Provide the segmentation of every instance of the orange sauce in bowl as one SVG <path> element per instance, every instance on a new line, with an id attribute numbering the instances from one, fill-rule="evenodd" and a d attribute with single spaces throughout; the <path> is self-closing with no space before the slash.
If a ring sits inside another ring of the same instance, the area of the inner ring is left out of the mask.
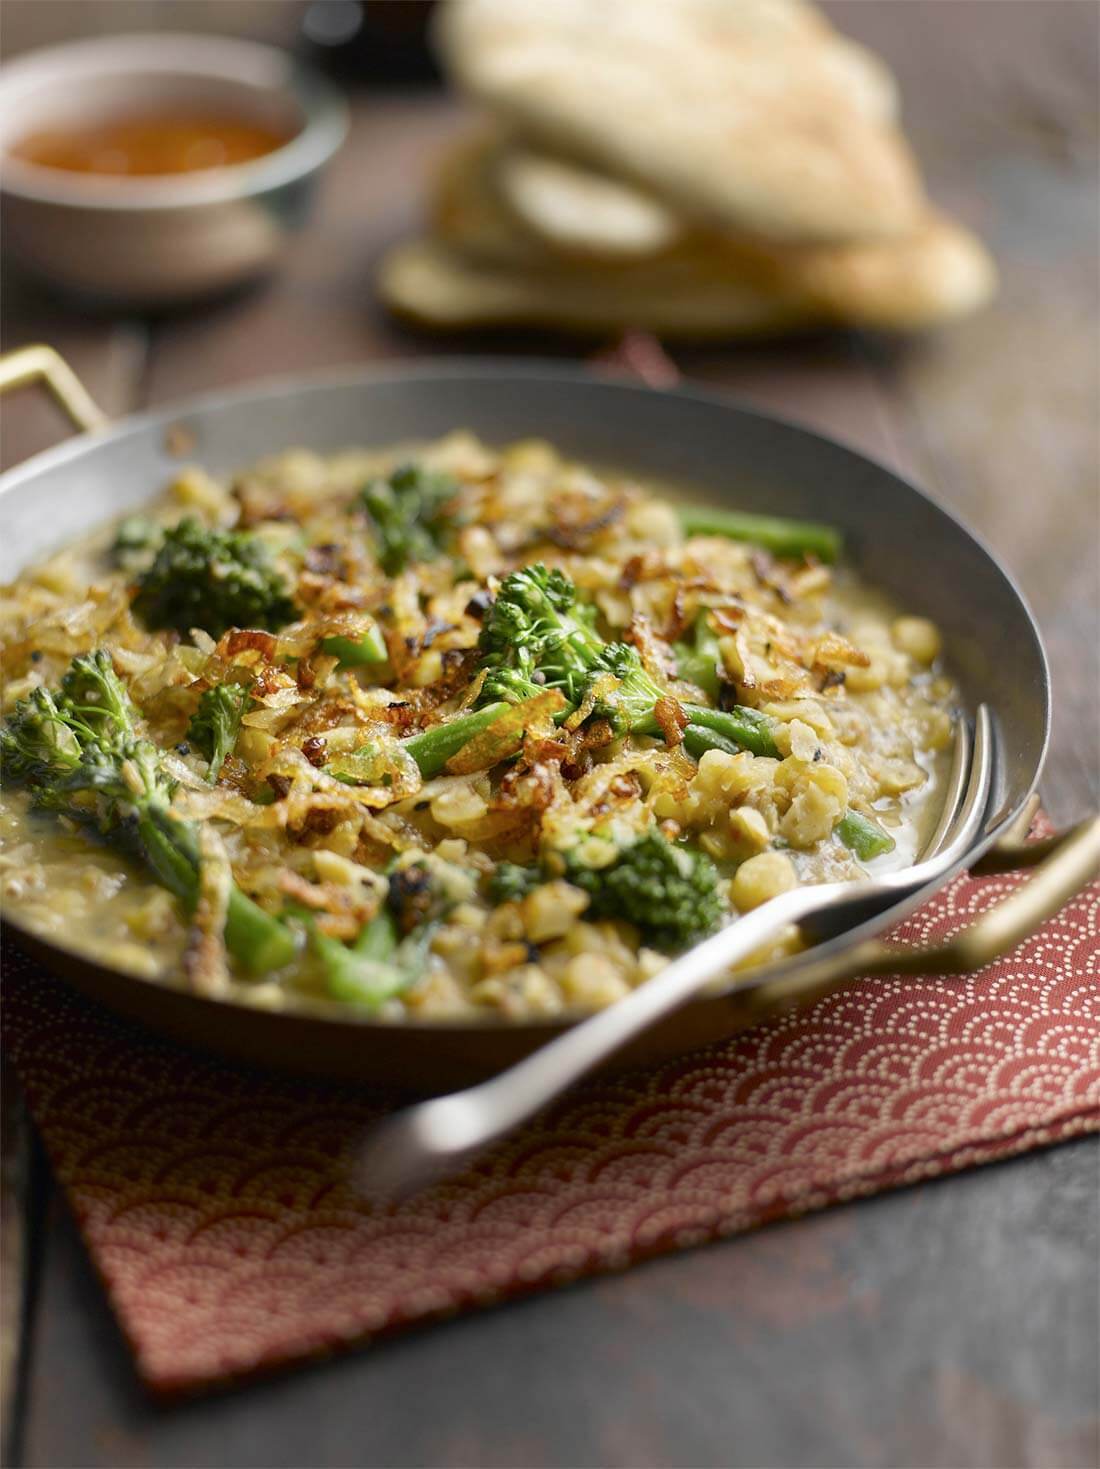
<path id="1" fill-rule="evenodd" d="M 70 172 L 127 177 L 173 175 L 250 162 L 283 146 L 292 135 L 243 119 L 225 116 L 173 113 L 146 113 L 72 127 L 36 130 L 19 140 L 9 150 L 11 157 L 36 165 Z"/>

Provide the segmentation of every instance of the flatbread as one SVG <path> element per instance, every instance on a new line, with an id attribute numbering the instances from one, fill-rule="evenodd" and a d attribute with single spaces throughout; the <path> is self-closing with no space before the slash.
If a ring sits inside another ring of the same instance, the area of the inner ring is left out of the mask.
<path id="1" fill-rule="evenodd" d="M 923 192 L 915 163 L 890 117 L 897 103 L 888 73 L 868 62 L 866 52 L 840 41 L 813 8 L 783 0 L 453 0 L 439 10 L 436 37 L 445 65 L 456 82 L 536 145 L 637 184 L 692 222 L 786 242 L 825 242 L 900 235 L 915 226 L 923 209 Z"/>
<path id="2" fill-rule="evenodd" d="M 396 246 L 382 261 L 377 280 L 382 301 L 394 312 L 422 326 L 444 331 L 509 325 L 545 328 L 579 336 L 600 337 L 635 327 L 677 340 L 705 340 L 773 336 L 814 325 L 815 313 L 726 274 L 703 280 L 694 265 L 651 263 L 610 282 L 607 275 L 573 267 L 505 266 L 474 260 L 429 239 Z"/>
<path id="3" fill-rule="evenodd" d="M 502 149 L 493 160 L 492 174 L 499 197 L 520 224 L 551 247 L 562 252 L 614 260 L 643 258 L 664 252 L 680 240 L 686 229 L 676 212 L 637 187 L 551 155 L 517 145 Z"/>
<path id="4" fill-rule="evenodd" d="M 690 280 L 707 299 L 715 299 L 731 286 L 772 299 L 795 317 L 870 329 L 907 330 L 927 328 L 969 313 L 990 301 L 996 289 L 996 269 L 988 252 L 972 233 L 940 212 L 927 209 L 915 229 L 901 239 L 848 245 L 790 246 L 682 230 L 678 239 L 666 251 L 650 256 L 587 255 L 564 249 L 525 226 L 503 202 L 498 166 L 514 152 L 506 138 L 486 133 L 461 142 L 446 156 L 436 180 L 430 219 L 437 236 L 450 251 L 483 269 L 488 266 L 525 277 L 569 280 L 571 293 L 577 280 L 587 279 L 586 291 L 612 292 L 616 313 L 624 299 L 639 299 L 649 287 L 666 288 L 671 281 L 680 301 Z M 571 191 L 575 169 L 562 162 L 553 184 L 558 197 Z"/>
<path id="5" fill-rule="evenodd" d="M 502 136 L 482 132 L 457 141 L 441 158 L 429 186 L 428 219 L 431 232 L 444 244 L 476 260 L 511 266 L 542 266 L 555 258 L 547 243 L 528 229 L 504 204 L 495 183 L 495 165 L 505 145 Z"/>
<path id="6" fill-rule="evenodd" d="M 770 269 L 778 291 L 796 294 L 810 308 L 819 310 L 835 323 L 874 330 L 909 331 L 934 327 L 974 312 L 993 300 L 998 282 L 996 266 L 988 250 L 971 231 L 938 211 L 929 210 L 915 230 L 901 240 L 859 245 L 786 250 L 760 259 L 761 272 L 754 277 L 763 287 Z"/>
<path id="7" fill-rule="evenodd" d="M 498 145 L 492 156 L 481 163 L 490 170 L 499 199 L 525 229 L 561 252 L 611 260 L 638 258 L 661 253 L 680 241 L 687 230 L 683 217 L 652 194 L 628 182 L 515 141 Z M 839 38 L 822 52 L 822 59 L 869 118 L 888 123 L 897 116 L 899 98 L 896 83 L 888 68 L 866 48 Z"/>

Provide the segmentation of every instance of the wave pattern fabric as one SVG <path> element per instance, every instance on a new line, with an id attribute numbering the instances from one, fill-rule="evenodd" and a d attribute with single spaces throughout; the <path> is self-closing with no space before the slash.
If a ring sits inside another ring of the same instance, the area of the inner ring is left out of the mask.
<path id="1" fill-rule="evenodd" d="M 394 1103 L 386 1096 L 268 1076 L 197 1056 L 150 1037 L 84 1001 L 13 950 L 7 955 L 5 1035 L 39 1129 L 147 1387 L 160 1395 L 184 1392 L 344 1347 L 402 1327 L 726 1236 L 780 1218 L 1007 1156 L 1100 1128 L 1100 885 L 1094 885 L 1013 954 L 976 976 L 956 979 L 875 978 L 731 1040 L 658 1067 L 594 1080 L 454 1180 L 400 1206 L 371 1208 L 345 1182 L 347 1160 L 364 1125 Z M 960 878 L 893 934 L 899 946 L 923 945 L 948 937 L 1004 896 L 1021 877 Z"/>

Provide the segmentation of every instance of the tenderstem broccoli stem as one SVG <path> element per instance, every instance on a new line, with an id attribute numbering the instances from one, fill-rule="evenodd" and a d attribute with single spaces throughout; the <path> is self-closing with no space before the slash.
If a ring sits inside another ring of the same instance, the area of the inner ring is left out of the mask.
<path id="1" fill-rule="evenodd" d="M 835 828 L 835 835 L 862 861 L 869 861 L 894 849 L 895 842 L 884 829 L 870 818 L 850 808 Z"/>
<path id="2" fill-rule="evenodd" d="M 335 999 L 374 1010 L 409 986 L 417 976 L 430 936 L 427 932 L 408 945 L 409 952 L 401 951 L 397 924 L 392 914 L 384 907 L 362 930 L 353 944 L 348 946 L 320 932 L 312 925 L 311 940 L 314 951 L 321 962 L 329 994 Z"/>
<path id="3" fill-rule="evenodd" d="M 710 627 L 706 611 L 702 610 L 697 617 L 692 643 L 676 643 L 677 669 L 680 677 L 688 680 L 699 687 L 713 700 L 717 703 L 721 688 L 719 669 L 722 659 L 718 638 Z"/>
<path id="4" fill-rule="evenodd" d="M 733 754 L 744 748 L 755 754 L 775 757 L 779 754 L 767 718 L 753 710 L 740 708 L 729 711 L 710 709 L 704 706 L 684 705 L 691 726 L 695 728 L 694 741 L 700 754 L 706 748 L 724 749 Z M 485 729 L 512 706 L 502 701 L 485 706 L 473 713 L 433 727 L 403 741 L 404 748 L 412 755 L 425 778 L 430 778 L 444 769 L 448 761 L 471 739 Z M 663 732 L 654 715 L 649 714 L 633 726 L 636 733 L 658 735 Z M 705 734 L 711 737 L 711 742 L 705 745 L 700 742 Z M 696 753 L 689 744 L 689 753 Z"/>
<path id="5" fill-rule="evenodd" d="M 253 902 L 234 884 L 230 891 L 224 933 L 226 948 L 248 973 L 261 974 L 283 966 L 293 959 L 295 951 L 293 936 L 284 925 Z M 162 884 L 178 898 L 188 912 L 193 911 L 198 899 L 198 858 L 196 844 L 188 827 L 166 813 L 151 812 L 138 819 L 137 831 L 141 852 Z"/>
<path id="6" fill-rule="evenodd" d="M 682 706 L 688 718 L 688 729 L 694 728 L 693 741 L 701 750 L 706 748 L 725 749 L 732 753 L 746 749 L 755 755 L 775 757 L 779 754 L 772 731 L 772 722 L 755 710 L 739 707 L 726 711 L 684 702 Z M 661 728 L 652 714 L 634 726 L 635 733 L 658 734 Z M 701 743 L 704 730 L 719 738 L 706 746 Z"/>
<path id="7" fill-rule="evenodd" d="M 352 946 L 354 952 L 363 957 L 382 962 L 392 959 L 399 941 L 399 934 L 396 920 L 388 908 L 383 907 L 363 928 Z"/>
<path id="8" fill-rule="evenodd" d="M 427 779 L 439 774 L 454 755 L 475 736 L 487 728 L 512 706 L 501 700 L 485 706 L 471 713 L 435 726 L 409 737 L 402 742 L 404 747 L 413 757 L 422 775 Z"/>
<path id="9" fill-rule="evenodd" d="M 697 724 L 689 724 L 684 731 L 684 749 L 698 761 L 707 751 L 716 750 L 726 754 L 735 755 L 741 752 L 741 747 L 714 731 Z"/>
<path id="10" fill-rule="evenodd" d="M 813 555 L 822 561 L 832 563 L 838 559 L 843 545 L 841 533 L 835 528 L 825 524 L 735 511 L 712 506 L 684 504 L 676 507 L 682 528 L 687 535 L 720 536 L 757 545 L 779 557 L 794 558 Z"/>
<path id="11" fill-rule="evenodd" d="M 706 728 L 754 754 L 776 758 L 780 754 L 774 739 L 773 723 L 768 717 L 750 708 L 738 706 L 730 710 L 723 710 L 688 703 L 683 705 L 689 723 Z"/>
<path id="12" fill-rule="evenodd" d="M 374 623 L 357 639 L 334 635 L 321 640 L 321 651 L 338 657 L 343 666 L 354 666 L 384 663 L 388 658 L 388 649 L 380 628 Z"/>

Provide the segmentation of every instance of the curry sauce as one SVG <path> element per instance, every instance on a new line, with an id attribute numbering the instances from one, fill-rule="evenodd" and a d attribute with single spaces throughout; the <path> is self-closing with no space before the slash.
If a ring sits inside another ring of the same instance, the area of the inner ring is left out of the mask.
<path id="1" fill-rule="evenodd" d="M 156 112 L 135 114 L 69 127 L 37 130 L 26 135 L 9 150 L 12 157 L 34 165 L 68 172 L 121 177 L 146 177 L 189 173 L 251 162 L 285 145 L 291 135 L 243 118 L 201 113 Z"/>
<path id="2" fill-rule="evenodd" d="M 537 440 L 495 450 L 461 430 L 431 444 L 274 455 L 228 479 L 187 468 L 145 520 L 102 530 L 0 588 L 0 648 L 7 724 L 93 648 L 108 655 L 150 751 L 172 781 L 171 817 L 206 835 L 201 867 L 298 935 L 297 957 L 262 977 L 196 963 L 221 947 L 213 901 L 191 912 L 136 862 L 8 780 L 0 802 L 0 899 L 19 924 L 122 969 L 275 1008 L 319 1001 L 370 1009 L 386 1020 L 488 1017 L 518 1021 L 607 1006 L 655 973 L 694 935 L 668 933 L 690 902 L 711 925 L 728 921 L 796 884 L 859 878 L 913 862 L 938 815 L 958 695 L 940 663 L 940 634 L 927 619 L 905 615 L 841 563 L 694 530 L 684 505 L 627 476 L 576 464 Z M 150 593 L 175 594 L 158 565 L 205 539 L 221 560 L 207 602 L 152 617 Z M 679 907 L 662 918 L 616 875 L 636 851 L 645 851 L 649 884 L 658 858 L 678 869 Z M 275 616 L 221 608 L 237 575 L 250 597 L 264 589 L 260 566 L 276 569 L 292 605 Z M 203 705 L 217 688 L 235 692 L 237 719 L 217 764 L 200 730 Z M 549 588 L 541 621 L 507 636 L 517 584 Z M 557 668 L 580 646 L 601 648 L 592 678 L 568 689 Z M 528 680 L 522 651 L 554 615 L 570 637 L 552 637 Z M 390 921 L 400 927 L 390 959 L 352 945 Z M 803 942 L 791 928 L 747 963 L 782 960 Z M 844 833 L 854 819 L 878 836 L 880 855 L 859 852 Z M 625 702 L 644 685 L 660 693 L 650 722 Z M 707 735 L 726 720 L 743 728 L 743 749 Z M 230 566 L 238 539 L 252 548 L 252 562 Z"/>

